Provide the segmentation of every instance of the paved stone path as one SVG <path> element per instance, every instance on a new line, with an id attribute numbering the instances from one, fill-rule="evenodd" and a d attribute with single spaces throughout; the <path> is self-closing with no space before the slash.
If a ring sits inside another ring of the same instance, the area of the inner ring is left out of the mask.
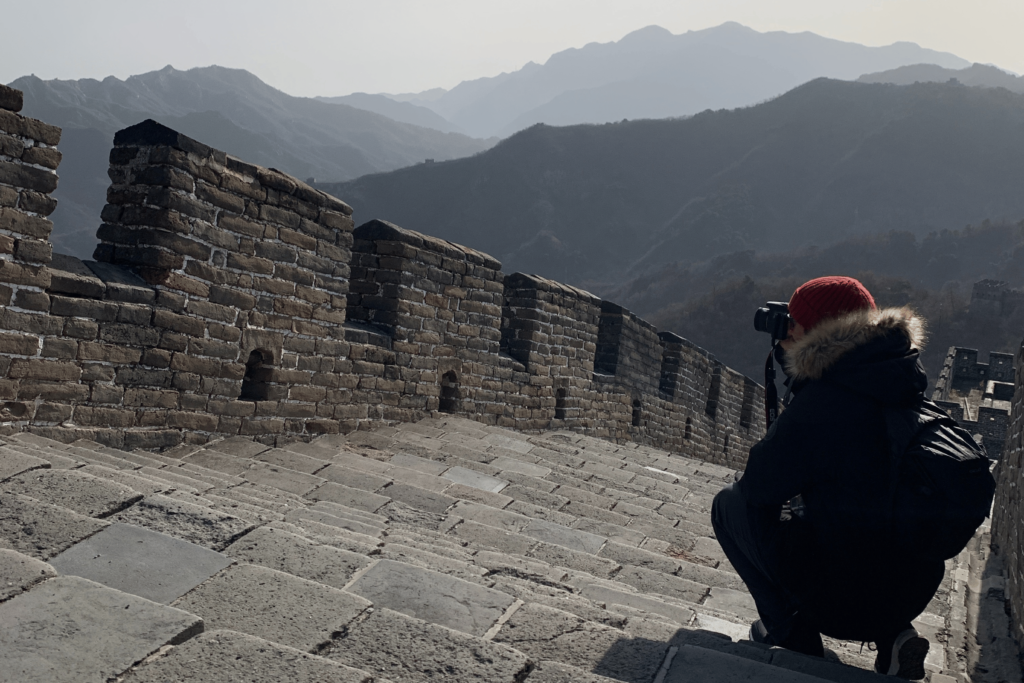
<path id="1" fill-rule="evenodd" d="M 724 468 L 633 444 L 618 445 L 572 433 L 523 434 L 448 417 L 272 448 L 240 437 L 157 453 L 119 451 L 86 441 L 67 445 L 26 434 L 0 439 L 0 680 L 157 681 L 456 681 L 554 683 L 725 681 L 880 681 L 870 670 L 875 654 L 857 644 L 827 641 L 832 656 L 824 661 L 750 643 L 745 636 L 756 613 L 752 600 L 717 544 L 709 522 L 710 500 L 735 474 Z M 916 627 L 934 643 L 926 665 L 931 683 L 955 681 L 955 663 L 967 638 L 963 588 L 970 580 L 967 554 L 950 564 L 949 576 Z"/>

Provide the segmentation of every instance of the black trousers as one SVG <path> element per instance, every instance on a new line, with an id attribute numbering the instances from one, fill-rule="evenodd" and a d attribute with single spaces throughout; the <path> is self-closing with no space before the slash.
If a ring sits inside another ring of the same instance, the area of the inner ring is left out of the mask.
<path id="1" fill-rule="evenodd" d="M 852 560 L 839 562 L 821 557 L 805 524 L 799 521 L 780 522 L 778 512 L 751 507 L 734 483 L 717 494 L 712 507 L 712 524 L 721 547 L 752 595 L 764 625 L 777 642 L 785 640 L 799 620 L 821 633 L 840 639 L 877 642 L 899 632 L 923 611 L 939 586 L 944 574 L 944 562 L 901 557 L 879 548 L 877 553 L 866 552 Z"/>

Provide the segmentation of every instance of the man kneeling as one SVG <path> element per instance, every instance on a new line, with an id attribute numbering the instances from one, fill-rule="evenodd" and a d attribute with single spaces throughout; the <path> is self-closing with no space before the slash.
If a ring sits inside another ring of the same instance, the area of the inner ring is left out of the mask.
<path id="1" fill-rule="evenodd" d="M 822 634 L 839 639 L 872 642 L 877 644 L 876 671 L 909 679 L 924 678 L 923 664 L 929 645 L 910 624 L 924 610 L 943 578 L 944 562 L 914 556 L 887 540 L 884 530 L 889 499 L 890 460 L 884 413 L 886 407 L 906 406 L 922 399 L 928 381 L 919 360 L 924 325 L 909 309 L 877 309 L 869 292 L 855 278 L 829 277 L 810 281 L 798 288 L 789 302 L 790 335 L 781 343 L 792 399 L 761 442 L 752 447 L 743 477 L 716 495 L 711 520 L 722 548 L 752 594 L 761 617 L 751 628 L 751 639 L 811 655 L 823 656 Z"/>

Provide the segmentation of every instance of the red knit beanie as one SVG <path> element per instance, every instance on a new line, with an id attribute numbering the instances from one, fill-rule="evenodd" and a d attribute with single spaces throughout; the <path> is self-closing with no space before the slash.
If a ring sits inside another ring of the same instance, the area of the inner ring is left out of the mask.
<path id="1" fill-rule="evenodd" d="M 864 285 L 854 278 L 838 276 L 828 276 L 809 281 L 796 289 L 789 302 L 789 315 L 807 331 L 824 319 L 836 317 L 842 314 L 859 310 L 876 308 L 873 298 Z"/>

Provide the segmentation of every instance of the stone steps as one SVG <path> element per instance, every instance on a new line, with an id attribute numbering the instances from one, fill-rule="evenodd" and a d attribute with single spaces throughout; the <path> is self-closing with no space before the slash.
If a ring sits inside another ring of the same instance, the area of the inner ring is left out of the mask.
<path id="1" fill-rule="evenodd" d="M 276 449 L 240 439 L 227 439 L 200 449 L 181 449 L 178 457 L 121 456 L 95 444 L 62 445 L 37 438 L 11 439 L 9 455 L 0 444 L 0 489 L 23 487 L 0 498 L 0 546 L 16 544 L 39 561 L 131 529 L 217 556 L 230 566 L 203 577 L 170 604 L 203 618 L 212 638 L 187 642 L 192 659 L 170 650 L 135 668 L 125 680 L 159 680 L 160 671 L 195 671 L 194 662 L 249 651 L 290 653 L 297 671 L 332 672 L 337 680 L 429 680 L 442 670 L 457 680 L 646 680 L 663 668 L 664 680 L 710 680 L 737 656 L 749 662 L 764 680 L 866 680 L 870 672 L 756 646 L 742 639 L 754 615 L 752 602 L 735 574 L 715 556 L 716 545 L 695 507 L 678 506 L 687 516 L 671 525 L 644 513 L 670 504 L 647 493 L 669 496 L 683 476 L 705 487 L 722 486 L 732 474 L 651 450 L 634 449 L 571 435 L 522 435 L 477 425 L 463 434 L 461 421 L 447 418 Z M 62 498 L 90 516 L 27 496 L 33 477 L 74 484 L 92 495 Z M 39 523 L 42 534 L 31 541 L 3 516 L 6 507 Z M 830 642 L 843 661 L 863 667 L 871 663 Z M 647 477 L 630 458 L 660 466 Z M 692 539 L 685 559 L 668 555 Z M 785 669 L 813 674 L 802 679 Z"/>

